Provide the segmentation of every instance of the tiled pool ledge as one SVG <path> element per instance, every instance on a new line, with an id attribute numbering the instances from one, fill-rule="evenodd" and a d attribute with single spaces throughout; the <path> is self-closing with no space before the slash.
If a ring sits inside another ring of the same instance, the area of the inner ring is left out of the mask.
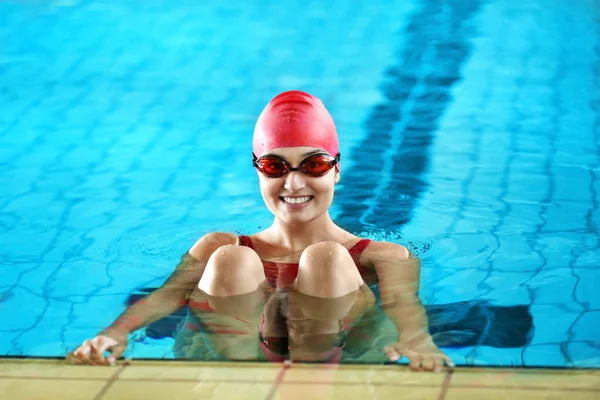
<path id="1" fill-rule="evenodd" d="M 452 372 L 436 373 L 416 373 L 403 366 L 294 364 L 288 365 L 269 363 L 230 363 L 134 360 L 120 363 L 115 367 L 97 367 L 68 365 L 60 359 L 32 359 L 0 358 L 0 399 L 104 399 L 159 399 L 164 400 L 187 399 L 366 399 L 491 399 L 600 399 L 600 370 L 481 368 L 457 368 Z"/>

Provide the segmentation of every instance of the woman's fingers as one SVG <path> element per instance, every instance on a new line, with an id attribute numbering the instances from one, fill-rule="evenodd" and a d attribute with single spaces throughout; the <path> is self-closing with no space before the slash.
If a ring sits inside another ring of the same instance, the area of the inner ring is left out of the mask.
<path id="1" fill-rule="evenodd" d="M 94 365 L 107 365 L 108 363 L 104 356 L 104 352 L 107 347 L 104 343 L 96 338 L 92 340 L 90 354 L 89 358 Z"/>
<path id="2" fill-rule="evenodd" d="M 112 354 L 114 348 L 119 346 L 119 342 L 112 338 L 107 336 L 97 336 L 92 342 L 92 348 L 90 357 L 94 363 L 101 365 L 114 365 L 116 359 L 107 359 L 104 357 L 104 353 L 109 350 Z"/>
<path id="3" fill-rule="evenodd" d="M 439 354 L 427 354 L 422 356 L 421 361 L 421 366 L 423 370 L 427 371 L 442 372 L 444 369 L 444 363 L 450 368 L 454 368 L 454 364 L 447 356 Z"/>
<path id="4" fill-rule="evenodd" d="M 408 356 L 409 360 L 409 365 L 412 370 L 418 371 L 422 370 L 422 364 L 423 358 L 420 354 L 416 353 L 411 354 L 413 355 Z"/>
<path id="5" fill-rule="evenodd" d="M 443 358 L 439 357 L 436 357 L 434 360 L 434 367 L 433 371 L 436 372 L 441 372 L 443 371 L 444 361 L 443 363 Z"/>
<path id="6" fill-rule="evenodd" d="M 107 358 L 107 360 L 110 365 L 114 365 L 116 364 L 116 360 L 122 356 L 125 351 L 127 347 L 127 343 L 119 343 L 121 342 L 117 343 L 112 347 L 109 350 L 111 354 Z"/>
<path id="7" fill-rule="evenodd" d="M 443 360 L 449 368 L 454 368 L 455 366 L 455 365 L 451 359 L 448 356 L 444 354 L 442 357 Z"/>
<path id="8" fill-rule="evenodd" d="M 78 363 L 83 364 L 87 364 L 91 363 L 90 357 L 91 347 L 91 340 L 85 340 L 73 353 L 73 357 Z"/>
<path id="9" fill-rule="evenodd" d="M 85 363 L 79 358 L 80 357 L 74 355 L 74 351 L 70 353 L 68 353 L 66 359 L 67 363 L 77 365 L 81 365 Z"/>
<path id="10" fill-rule="evenodd" d="M 439 372 L 443 371 L 445 363 L 450 368 L 454 368 L 454 364 L 450 358 L 441 351 L 427 351 L 422 352 L 406 349 L 401 345 L 396 344 L 385 347 L 383 350 L 386 355 L 391 361 L 395 362 L 399 360 L 404 356 L 409 359 L 409 366 L 411 370 L 418 371 L 430 371 Z"/>
<path id="11" fill-rule="evenodd" d="M 76 364 L 110 365 L 112 365 L 118 357 L 124 352 L 124 348 L 118 348 L 123 346 L 119 346 L 119 342 L 112 338 L 105 336 L 98 336 L 93 339 L 84 341 L 83 344 L 66 357 L 68 362 Z M 111 351 L 112 355 L 108 359 L 104 357 L 104 351 Z M 116 353 L 110 350 L 116 347 L 119 349 Z"/>
<path id="12" fill-rule="evenodd" d="M 390 361 L 395 362 L 401 359 L 402 358 L 402 354 L 400 354 L 394 346 L 388 346 L 383 349 L 383 350 L 386 355 Z"/>
<path id="13" fill-rule="evenodd" d="M 111 354 L 110 355 L 107 359 L 111 365 L 115 364 L 117 359 L 121 357 L 126 349 L 126 345 L 118 344 L 110 350 Z"/>
<path id="14" fill-rule="evenodd" d="M 422 369 L 426 371 L 434 371 L 437 357 L 435 355 L 431 354 L 426 354 L 422 356 L 421 365 Z"/>

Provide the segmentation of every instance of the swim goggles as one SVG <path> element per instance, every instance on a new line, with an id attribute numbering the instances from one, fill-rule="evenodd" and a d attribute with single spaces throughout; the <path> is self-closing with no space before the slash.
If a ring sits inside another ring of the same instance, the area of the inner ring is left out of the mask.
<path id="1" fill-rule="evenodd" d="M 283 158 L 273 155 L 257 158 L 253 153 L 253 166 L 260 172 L 269 178 L 278 178 L 284 176 L 290 172 L 295 171 L 300 171 L 311 177 L 320 177 L 326 174 L 340 161 L 341 155 L 338 153 L 335 157 L 325 154 L 320 154 L 312 155 L 301 161 L 299 168 L 293 168 Z"/>

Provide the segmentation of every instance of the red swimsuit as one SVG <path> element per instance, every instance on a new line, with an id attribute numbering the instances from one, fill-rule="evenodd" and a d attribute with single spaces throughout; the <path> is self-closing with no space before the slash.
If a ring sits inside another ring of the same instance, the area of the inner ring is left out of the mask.
<path id="1" fill-rule="evenodd" d="M 288 263 L 274 262 L 262 260 L 265 275 L 270 285 L 277 288 L 288 288 L 297 277 L 299 264 L 297 263 Z M 372 241 L 368 239 L 360 239 L 353 247 L 348 250 L 360 274 L 367 283 L 375 273 L 363 266 L 359 261 L 361 255 L 366 248 Z M 248 247 L 254 250 L 250 236 L 239 235 L 239 245 Z"/>
<path id="2" fill-rule="evenodd" d="M 284 263 L 261 260 L 267 280 L 273 288 L 289 288 L 297 277 L 299 265 L 298 263 Z M 375 273 L 362 265 L 359 261 L 361 254 L 372 241 L 368 239 L 361 239 L 353 246 L 348 250 L 361 276 L 365 282 L 370 283 L 377 278 Z M 273 362 L 282 362 L 287 359 L 284 355 L 275 353 L 269 349 L 267 341 L 261 336 L 260 346 L 267 359 Z M 322 354 L 321 357 L 329 363 L 339 363 L 342 357 L 342 351 L 341 347 L 337 347 Z M 255 250 L 249 236 L 239 235 L 239 244 Z M 261 335 L 263 330 L 264 318 L 264 314 L 261 324 Z"/>

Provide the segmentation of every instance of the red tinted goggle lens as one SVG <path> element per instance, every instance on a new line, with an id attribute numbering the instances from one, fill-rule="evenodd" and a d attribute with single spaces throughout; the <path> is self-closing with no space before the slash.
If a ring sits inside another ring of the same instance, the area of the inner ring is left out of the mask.
<path id="1" fill-rule="evenodd" d="M 293 168 L 284 160 L 275 156 L 266 156 L 257 159 L 253 154 L 253 164 L 258 170 L 260 172 L 270 178 L 277 178 L 283 176 L 292 171 L 301 171 L 305 174 L 312 177 L 320 177 L 326 174 L 339 162 L 340 157 L 339 153 L 335 158 L 324 154 L 317 154 L 309 157 L 302 161 L 298 168 Z"/>

